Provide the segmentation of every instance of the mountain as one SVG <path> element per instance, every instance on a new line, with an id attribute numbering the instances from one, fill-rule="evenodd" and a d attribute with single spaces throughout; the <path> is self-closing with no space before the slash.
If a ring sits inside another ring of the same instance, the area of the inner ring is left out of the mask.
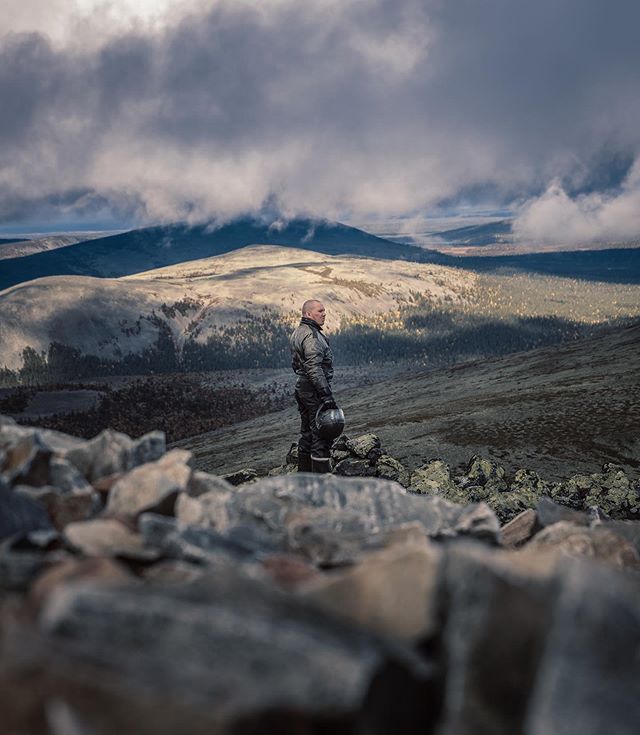
<path id="1" fill-rule="evenodd" d="M 334 381 L 334 392 L 347 417 L 346 434 L 377 433 L 390 454 L 412 469 L 437 456 L 454 466 L 467 461 L 474 452 L 493 459 L 512 472 L 524 466 L 537 471 L 546 479 L 560 479 L 576 472 L 595 473 L 603 462 L 616 462 L 635 472 L 640 465 L 640 446 L 637 435 L 640 413 L 640 325 L 613 330 L 598 337 L 427 372 L 413 371 L 364 387 L 341 389 L 342 377 L 339 366 Z M 291 443 L 297 439 L 298 415 L 293 406 L 286 410 L 175 443 L 194 452 L 198 467 L 221 474 L 247 467 L 272 467 L 283 462 Z"/>
<path id="2" fill-rule="evenodd" d="M 56 275 L 78 275 L 108 278 L 115 278 L 179 263 L 222 254 L 253 244 L 272 244 L 300 248 L 331 255 L 348 254 L 379 258 L 414 260 L 424 259 L 428 252 L 408 245 L 395 244 L 346 225 L 302 219 L 293 220 L 280 227 L 264 225 L 256 220 L 242 219 L 217 228 L 180 224 L 140 229 L 82 242 L 63 248 L 19 258 L 5 260 L 0 271 L 0 289 L 33 279 Z M 438 259 L 437 253 L 433 253 L 434 260 Z"/>
<path id="3" fill-rule="evenodd" d="M 77 233 L 75 234 L 49 235 L 33 239 L 24 239 L 8 241 L 4 245 L 4 241 L 0 240 L 0 260 L 20 258 L 37 253 L 67 247 L 74 244 L 103 236 L 103 233 Z"/>
<path id="4" fill-rule="evenodd" d="M 480 224 L 456 228 L 433 233 L 433 236 L 452 246 L 484 246 L 499 243 L 512 242 L 513 238 L 511 220 L 502 220 L 500 221 Z"/>
<path id="5" fill-rule="evenodd" d="M 4 366 L 14 369 L 21 365 L 23 348 L 30 346 L 40 353 L 54 341 L 79 350 L 83 354 L 114 360 L 155 348 L 160 337 L 168 337 L 179 353 L 187 342 L 202 344 L 221 335 L 219 330 L 241 324 L 245 334 L 250 327 L 257 333 L 256 349 L 264 330 L 260 320 L 284 324 L 297 319 L 302 301 L 313 296 L 331 304 L 327 325 L 330 330 L 338 327 L 343 318 L 373 319 L 375 315 L 390 312 L 421 297 L 450 304 L 461 303 L 474 280 L 473 274 L 433 265 L 344 256 L 333 256 L 292 248 L 262 245 L 238 249 L 224 255 L 196 260 L 117 279 L 76 276 L 57 276 L 21 283 L 0 293 L 0 345 Z M 229 339 L 235 339 L 232 328 Z"/>

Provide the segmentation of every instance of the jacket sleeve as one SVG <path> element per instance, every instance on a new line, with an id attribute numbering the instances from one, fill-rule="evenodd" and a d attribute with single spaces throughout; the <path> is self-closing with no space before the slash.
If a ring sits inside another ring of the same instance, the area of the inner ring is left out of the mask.
<path id="1" fill-rule="evenodd" d="M 332 395 L 330 386 L 325 375 L 322 365 L 324 354 L 323 346 L 318 338 L 309 333 L 302 341 L 301 346 L 301 355 L 304 372 L 306 376 L 312 384 L 321 398 L 329 397 Z"/>

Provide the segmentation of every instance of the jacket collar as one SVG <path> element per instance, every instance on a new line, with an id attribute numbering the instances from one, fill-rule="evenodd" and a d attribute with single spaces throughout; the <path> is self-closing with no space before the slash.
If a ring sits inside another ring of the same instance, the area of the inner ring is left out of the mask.
<path id="1" fill-rule="evenodd" d="M 320 331 L 322 331 L 322 327 L 314 320 L 310 318 L 306 317 L 302 317 L 301 322 L 301 324 L 307 324 L 307 325 Z"/>

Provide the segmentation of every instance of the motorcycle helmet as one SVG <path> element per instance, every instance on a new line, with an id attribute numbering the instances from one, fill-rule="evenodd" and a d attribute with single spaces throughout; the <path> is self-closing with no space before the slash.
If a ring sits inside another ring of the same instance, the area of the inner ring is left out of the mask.
<path id="1" fill-rule="evenodd" d="M 343 432 L 345 425 L 345 419 L 344 412 L 339 408 L 323 409 L 321 406 L 316 413 L 316 424 L 319 436 L 325 439 L 335 439 Z"/>

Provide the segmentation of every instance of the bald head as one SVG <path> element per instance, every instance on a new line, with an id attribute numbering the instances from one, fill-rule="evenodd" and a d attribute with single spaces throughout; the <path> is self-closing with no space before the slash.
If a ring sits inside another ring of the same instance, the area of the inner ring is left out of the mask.
<path id="1" fill-rule="evenodd" d="M 326 316 L 326 310 L 323 304 L 318 300 L 314 299 L 310 299 L 305 301 L 302 307 L 302 316 L 309 318 L 316 322 L 320 327 L 324 324 Z"/>

